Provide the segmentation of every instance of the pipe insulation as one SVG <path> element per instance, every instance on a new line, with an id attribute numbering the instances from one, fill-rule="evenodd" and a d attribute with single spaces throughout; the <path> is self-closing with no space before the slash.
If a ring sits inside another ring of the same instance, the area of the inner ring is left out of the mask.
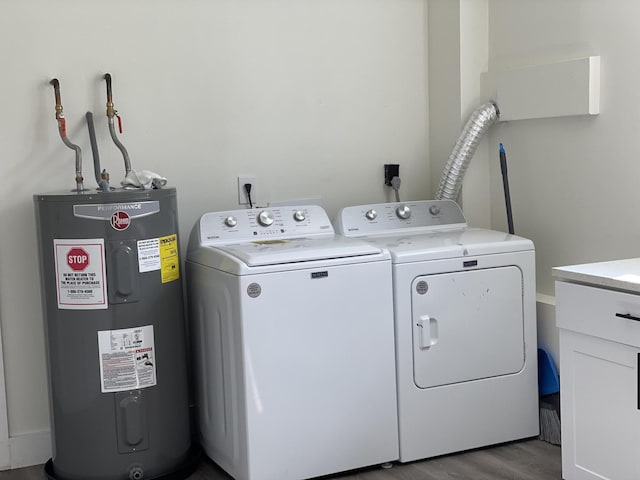
<path id="1" fill-rule="evenodd" d="M 439 186 L 435 198 L 438 199 L 447 199 L 456 201 L 460 191 L 466 170 L 482 138 L 492 124 L 493 125 L 499 118 L 499 111 L 497 105 L 493 102 L 488 102 L 475 109 L 468 120 L 456 142 L 450 155 L 440 180 Z"/>

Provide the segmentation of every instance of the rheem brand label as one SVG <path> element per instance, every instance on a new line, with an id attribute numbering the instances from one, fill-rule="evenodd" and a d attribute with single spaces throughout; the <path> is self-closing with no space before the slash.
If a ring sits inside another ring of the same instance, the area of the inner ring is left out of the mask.
<path id="1" fill-rule="evenodd" d="M 131 223 L 131 219 L 128 213 L 124 211 L 115 211 L 111 216 L 110 223 L 113 228 L 118 231 L 124 231 L 129 227 Z"/>
<path id="2" fill-rule="evenodd" d="M 104 239 L 54 239 L 54 249 L 58 308 L 79 310 L 102 309 L 108 308 L 106 289 L 106 276 Z"/>

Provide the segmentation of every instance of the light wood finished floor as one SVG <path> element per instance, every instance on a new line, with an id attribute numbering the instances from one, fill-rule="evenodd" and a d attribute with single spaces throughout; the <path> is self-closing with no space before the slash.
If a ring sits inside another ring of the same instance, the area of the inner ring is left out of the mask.
<path id="1" fill-rule="evenodd" d="M 560 448 L 536 439 L 505 444 L 495 447 L 482 449 L 405 464 L 395 464 L 389 470 L 375 467 L 322 478 L 322 480 L 532 480 L 561 480 L 561 461 Z M 40 480 L 44 478 L 41 465 L 26 468 L 0 472 L 0 480 Z M 206 460 L 188 480 L 230 480 L 231 478 L 210 461 Z"/>

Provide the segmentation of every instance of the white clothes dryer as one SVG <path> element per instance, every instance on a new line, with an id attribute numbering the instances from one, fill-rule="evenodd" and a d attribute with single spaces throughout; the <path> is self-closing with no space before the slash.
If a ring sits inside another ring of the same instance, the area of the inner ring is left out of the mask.
<path id="1" fill-rule="evenodd" d="M 375 246 L 389 251 L 392 257 L 399 417 L 400 461 L 405 462 L 538 435 L 537 347 L 535 301 L 535 271 L 534 246 L 530 240 L 496 231 L 468 227 L 462 212 L 454 201 L 442 200 L 355 206 L 341 210 L 336 219 L 336 231 L 348 237 L 359 237 Z"/>
<path id="2" fill-rule="evenodd" d="M 191 233 L 186 264 L 190 321 L 200 435 L 205 453 L 237 480 L 300 480 L 398 459 L 398 441 L 391 265 L 389 253 L 363 241 L 336 236 L 323 208 L 316 206 L 274 208 L 270 210 L 242 210 L 207 213 L 200 218 Z"/>

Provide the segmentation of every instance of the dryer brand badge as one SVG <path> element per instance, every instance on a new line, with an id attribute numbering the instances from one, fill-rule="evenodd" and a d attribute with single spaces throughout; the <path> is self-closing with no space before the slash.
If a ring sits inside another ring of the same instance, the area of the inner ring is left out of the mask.
<path id="1" fill-rule="evenodd" d="M 419 281 L 416 285 L 416 290 L 418 294 L 423 295 L 427 293 L 428 289 L 428 285 L 426 281 Z"/>
<path id="2" fill-rule="evenodd" d="M 312 272 L 311 275 L 311 279 L 325 278 L 328 277 L 328 271 L 319 271 L 317 272 Z"/>
<path id="3" fill-rule="evenodd" d="M 261 293 L 261 286 L 257 283 L 252 283 L 248 285 L 247 289 L 247 293 L 249 297 L 253 298 L 257 298 Z"/>
<path id="4" fill-rule="evenodd" d="M 120 210 L 113 213 L 110 220 L 110 224 L 115 230 L 122 231 L 126 230 L 130 226 L 131 222 L 131 218 L 130 218 L 129 214 L 124 211 Z"/>

